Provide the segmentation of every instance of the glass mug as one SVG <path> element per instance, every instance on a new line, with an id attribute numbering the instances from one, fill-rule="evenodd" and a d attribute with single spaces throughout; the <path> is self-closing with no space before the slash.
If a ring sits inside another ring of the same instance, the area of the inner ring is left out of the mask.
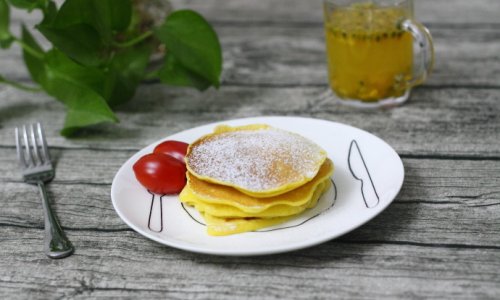
<path id="1" fill-rule="evenodd" d="M 407 0 L 363 0 L 324 0 L 324 18 L 328 66 L 329 82 L 332 91 L 340 102 L 349 105 L 363 107 L 370 107 L 393 106 L 403 103 L 408 99 L 411 88 L 423 82 L 431 71 L 434 61 L 434 52 L 431 35 L 425 27 L 413 19 L 413 0 Z"/>

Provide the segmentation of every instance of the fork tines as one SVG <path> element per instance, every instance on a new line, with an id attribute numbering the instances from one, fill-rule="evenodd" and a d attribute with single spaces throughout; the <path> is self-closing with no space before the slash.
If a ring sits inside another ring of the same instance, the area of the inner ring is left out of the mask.
<path id="1" fill-rule="evenodd" d="M 43 165 L 50 165 L 51 163 L 46 141 L 41 123 L 35 123 L 37 124 L 24 125 L 20 128 L 16 128 L 15 131 L 17 154 L 20 164 L 25 168 Z"/>

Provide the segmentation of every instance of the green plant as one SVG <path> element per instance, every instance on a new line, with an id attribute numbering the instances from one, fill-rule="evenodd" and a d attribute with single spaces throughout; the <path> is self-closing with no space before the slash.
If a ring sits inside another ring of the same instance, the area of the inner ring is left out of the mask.
<path id="1" fill-rule="evenodd" d="M 144 29 L 141 25 L 141 15 L 135 10 L 132 0 L 67 0 L 58 8 L 52 0 L 0 0 L 0 47 L 6 49 L 13 43 L 17 43 L 21 46 L 25 64 L 36 86 L 29 86 L 9 80 L 0 74 L 0 82 L 25 90 L 34 91 L 42 90 L 54 97 L 67 107 L 67 114 L 61 134 L 68 137 L 80 128 L 104 122 L 119 122 L 111 108 L 130 100 L 133 96 L 137 87 L 142 80 L 158 78 L 163 83 L 176 86 L 191 86 L 203 91 L 211 86 L 218 88 L 222 65 L 222 58 L 219 40 L 214 30 L 202 16 L 192 10 L 181 10 L 172 12 L 161 25 Z M 42 21 L 34 27 L 51 43 L 51 48 L 46 51 L 39 45 L 23 23 L 21 37 L 14 36 L 9 29 L 10 21 L 9 17 L 11 6 L 29 11 L 40 10 L 43 14 Z M 161 66 L 154 70 L 147 71 L 152 52 L 160 47 L 166 48 Z"/>

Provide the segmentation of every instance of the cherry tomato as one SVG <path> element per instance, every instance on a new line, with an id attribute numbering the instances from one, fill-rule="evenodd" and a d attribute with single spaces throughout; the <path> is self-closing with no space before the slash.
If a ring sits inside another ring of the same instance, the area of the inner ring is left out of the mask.
<path id="1" fill-rule="evenodd" d="M 160 144 L 155 147 L 153 153 L 160 153 L 172 156 L 183 163 L 185 163 L 184 158 L 187 152 L 187 151 L 189 144 L 183 142 L 171 140 L 160 143 Z"/>
<path id="2" fill-rule="evenodd" d="M 146 188 L 152 192 L 159 194 L 175 194 L 180 192 L 186 184 L 186 166 L 178 160 L 171 156 L 156 153 L 152 153 L 143 156 L 134 164 L 133 169 L 137 180 Z"/>

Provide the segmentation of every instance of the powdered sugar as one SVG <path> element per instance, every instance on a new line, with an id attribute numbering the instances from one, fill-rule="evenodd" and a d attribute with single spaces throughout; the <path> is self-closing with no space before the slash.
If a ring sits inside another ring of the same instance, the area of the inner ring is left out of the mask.
<path id="1" fill-rule="evenodd" d="M 326 156 L 320 147 L 302 136 L 285 131 L 272 128 L 257 130 L 247 130 L 221 133 L 202 140 L 198 143 L 193 144 L 187 159 L 189 167 L 197 174 L 215 179 L 229 185 L 233 185 L 251 191 L 259 192 L 276 189 L 286 184 L 312 179 L 318 171 L 321 164 Z"/>

